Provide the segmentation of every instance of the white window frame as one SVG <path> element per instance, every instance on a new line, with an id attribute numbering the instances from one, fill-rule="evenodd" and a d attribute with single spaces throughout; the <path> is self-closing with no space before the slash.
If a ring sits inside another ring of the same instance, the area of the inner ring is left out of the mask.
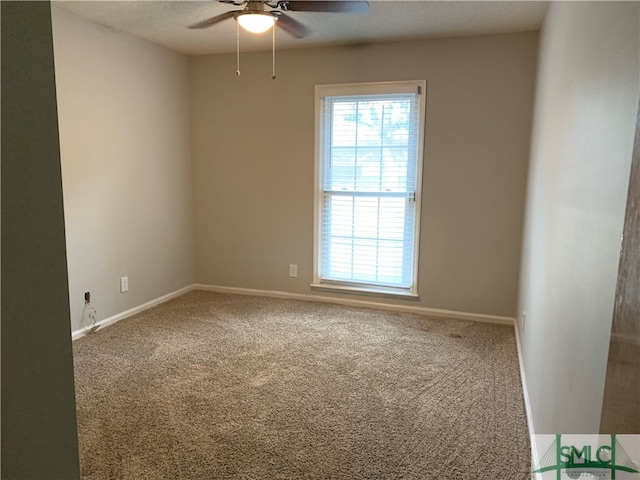
<path id="1" fill-rule="evenodd" d="M 420 224 L 422 197 L 422 174 L 424 159 L 424 141 L 426 106 L 426 81 L 422 80 L 412 81 L 386 82 L 322 85 L 316 85 L 315 90 L 315 163 L 314 196 L 313 264 L 313 282 L 310 288 L 349 293 L 358 293 L 400 296 L 418 297 L 418 279 Z M 337 283 L 324 283 L 320 275 L 321 270 L 322 228 L 322 201 L 324 189 L 324 181 L 323 162 L 324 157 L 323 144 L 324 133 L 323 128 L 323 97 L 410 93 L 418 92 L 420 109 L 419 116 L 416 175 L 414 240 L 413 281 L 410 289 L 402 289 L 391 287 L 385 287 L 356 283 L 341 284 Z"/>

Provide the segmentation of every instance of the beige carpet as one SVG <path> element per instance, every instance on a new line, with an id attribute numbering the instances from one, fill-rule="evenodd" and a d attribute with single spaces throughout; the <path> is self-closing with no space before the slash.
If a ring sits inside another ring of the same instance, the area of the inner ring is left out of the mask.
<path id="1" fill-rule="evenodd" d="M 352 308 L 320 303 L 194 291 L 74 342 L 77 407 L 82 476 L 86 479 L 342 479 L 524 480 L 530 478 L 529 445 L 513 327 Z"/>

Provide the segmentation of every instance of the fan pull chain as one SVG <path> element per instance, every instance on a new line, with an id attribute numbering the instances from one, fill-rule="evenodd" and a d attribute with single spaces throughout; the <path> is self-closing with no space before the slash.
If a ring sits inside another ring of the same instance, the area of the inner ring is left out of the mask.
<path id="1" fill-rule="evenodd" d="M 272 76 L 272 80 L 276 80 L 275 65 L 275 22 L 272 28 Z"/>
<path id="2" fill-rule="evenodd" d="M 240 28 L 238 22 L 236 22 L 236 50 L 237 64 L 236 75 L 240 77 L 240 35 L 239 30 Z"/>

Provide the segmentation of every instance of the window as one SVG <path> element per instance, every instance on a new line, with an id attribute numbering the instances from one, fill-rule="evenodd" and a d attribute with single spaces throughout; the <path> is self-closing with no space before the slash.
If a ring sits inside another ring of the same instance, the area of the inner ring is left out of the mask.
<path id="1" fill-rule="evenodd" d="M 314 287 L 358 290 L 409 295 L 417 295 L 417 269 L 420 193 L 426 81 L 316 86 L 316 179 L 314 249 Z"/>

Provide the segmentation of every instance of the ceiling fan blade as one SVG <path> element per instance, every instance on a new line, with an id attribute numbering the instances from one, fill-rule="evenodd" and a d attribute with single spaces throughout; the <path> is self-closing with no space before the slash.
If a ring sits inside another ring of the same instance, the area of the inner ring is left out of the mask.
<path id="1" fill-rule="evenodd" d="M 297 38 L 302 38 L 310 34 L 310 30 L 306 26 L 290 17 L 280 12 L 271 12 L 277 15 L 277 20 L 276 25 Z"/>
<path id="2" fill-rule="evenodd" d="M 210 18 L 194 24 L 187 27 L 190 29 L 200 29 L 205 28 L 225 20 L 229 18 L 232 18 L 242 11 L 229 11 L 224 13 Z"/>
<path id="3" fill-rule="evenodd" d="M 277 3 L 278 8 L 287 11 L 325 12 L 350 13 L 364 14 L 368 12 L 369 8 L 368 1 L 348 0 L 279 0 Z"/>

